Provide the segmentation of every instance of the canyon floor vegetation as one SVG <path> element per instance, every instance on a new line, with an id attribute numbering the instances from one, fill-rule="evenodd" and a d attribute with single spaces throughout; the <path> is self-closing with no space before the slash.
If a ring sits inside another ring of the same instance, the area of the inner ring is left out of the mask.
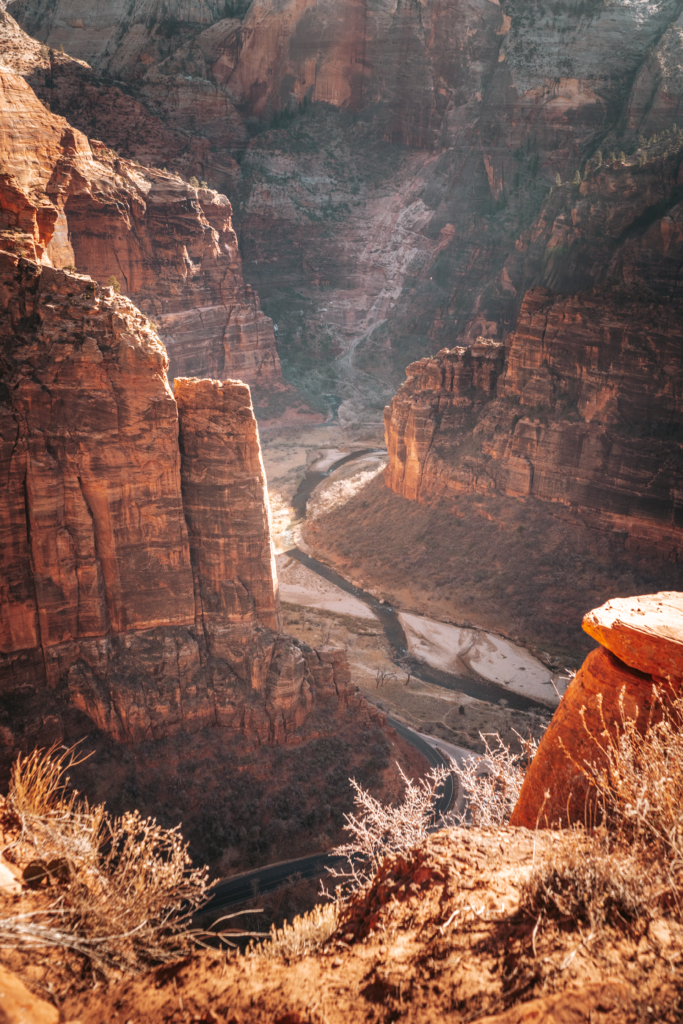
<path id="1" fill-rule="evenodd" d="M 596 531 L 542 502 L 523 502 L 501 496 L 489 496 L 484 503 L 478 495 L 462 494 L 452 501 L 436 501 L 429 507 L 393 494 L 378 475 L 344 505 L 306 525 L 305 538 L 313 554 L 334 564 L 344 577 L 366 580 L 366 589 L 378 590 L 391 602 L 439 619 L 496 630 L 576 666 L 594 644 L 578 626 L 583 615 L 612 596 L 681 589 L 681 569 L 677 563 L 652 560 L 650 552 L 625 551 L 623 536 Z"/>

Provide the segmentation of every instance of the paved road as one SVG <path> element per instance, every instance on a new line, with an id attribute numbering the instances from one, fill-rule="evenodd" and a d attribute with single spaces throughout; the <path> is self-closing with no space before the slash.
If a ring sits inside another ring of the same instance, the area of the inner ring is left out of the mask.
<path id="1" fill-rule="evenodd" d="M 260 896 L 274 892 L 294 877 L 304 880 L 315 879 L 324 874 L 327 867 L 341 866 L 346 860 L 330 854 L 319 853 L 315 855 L 269 865 L 219 882 L 213 887 L 210 902 L 200 910 L 202 915 L 231 908 L 253 897 L 256 893 Z M 447 765 L 446 760 L 420 736 L 401 723 L 389 718 L 390 723 L 397 733 L 419 750 L 432 766 Z M 454 793 L 453 777 L 449 776 L 435 802 L 434 809 L 434 818 L 437 822 L 441 815 L 447 811 L 453 801 Z"/>

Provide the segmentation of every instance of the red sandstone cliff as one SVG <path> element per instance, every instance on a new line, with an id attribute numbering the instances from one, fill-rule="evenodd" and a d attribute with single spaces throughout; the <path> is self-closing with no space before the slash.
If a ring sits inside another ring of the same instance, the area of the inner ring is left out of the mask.
<path id="1" fill-rule="evenodd" d="M 75 265 L 105 285 L 115 276 L 125 294 L 155 320 L 170 355 L 172 372 L 208 374 L 222 379 L 235 376 L 258 383 L 280 383 L 281 377 L 272 323 L 262 312 L 257 298 L 244 280 L 230 202 L 214 190 L 190 186 L 176 175 L 146 168 L 119 158 L 102 143 L 93 142 L 45 108 L 20 75 L 6 68 L 2 73 L 0 106 L 0 158 L 3 162 L 4 248 L 59 266 Z M 29 59 L 35 42 L 27 40 Z M 18 40 L 16 53 L 25 55 Z"/>
<path id="2" fill-rule="evenodd" d="M 247 387 L 239 382 L 178 380 L 178 404 L 167 385 L 167 354 L 147 318 L 128 301 L 87 277 L 51 268 L 6 252 L 0 254 L 0 330 L 2 338 L 1 452 L 2 587 L 0 591 L 0 667 L 4 758 L 22 745 L 59 736 L 76 709 L 117 740 L 157 738 L 214 724 L 263 742 L 292 742 L 318 700 L 355 708 L 344 653 L 330 650 L 302 652 L 293 640 L 279 633 L 277 585 L 270 543 L 267 498 L 256 425 Z"/>
<path id="3" fill-rule="evenodd" d="M 651 295 L 635 296 L 627 306 L 620 304 L 618 289 L 609 287 L 574 297 L 556 297 L 541 288 L 527 293 L 516 329 L 505 345 L 505 369 L 494 385 L 493 361 L 476 346 L 469 350 L 446 350 L 407 368 L 408 380 L 384 413 L 391 462 L 384 479 L 400 495 L 426 503 L 468 492 L 491 493 L 564 504 L 598 528 L 622 531 L 673 558 L 681 547 L 680 491 L 683 456 L 678 429 L 683 374 L 681 318 Z M 487 366 L 483 385 L 473 375 L 469 367 Z"/>

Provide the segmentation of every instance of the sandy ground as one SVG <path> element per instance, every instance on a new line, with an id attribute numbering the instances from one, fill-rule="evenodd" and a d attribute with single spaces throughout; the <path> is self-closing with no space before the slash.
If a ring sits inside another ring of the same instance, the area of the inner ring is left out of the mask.
<path id="1" fill-rule="evenodd" d="M 369 619 L 377 624 L 377 619 L 370 608 L 363 602 L 323 579 L 300 563 L 285 554 L 280 554 L 276 557 L 281 601 L 288 604 L 323 610 L 360 619 Z"/>
<path id="2" fill-rule="evenodd" d="M 262 454 L 270 499 L 274 548 L 279 553 L 298 545 L 300 528 L 290 504 L 306 472 L 311 469 L 325 473 L 333 463 L 356 449 L 381 446 L 385 443 L 382 430 L 369 428 L 357 436 L 347 431 L 337 422 L 303 428 L 264 429 L 261 433 Z M 338 476 L 334 473 L 324 485 L 334 484 Z M 348 500 L 357 489 L 351 489 L 344 497 Z M 354 474 L 354 464 L 350 464 L 349 471 Z M 347 467 L 342 467 L 338 473 L 343 474 Z"/>
<path id="3" fill-rule="evenodd" d="M 364 697 L 420 733 L 428 735 L 433 743 L 446 742 L 456 747 L 479 753 L 485 748 L 480 734 L 499 733 L 503 740 L 514 749 L 521 749 L 519 737 L 531 735 L 539 740 L 548 725 L 551 711 L 525 712 L 490 704 L 455 690 L 449 690 L 408 675 L 393 663 L 381 625 L 366 605 L 295 563 L 283 570 L 284 586 L 292 579 L 303 581 L 292 585 L 300 589 L 289 592 L 288 600 L 283 600 L 284 629 L 310 644 L 328 643 L 346 648 L 354 682 Z M 307 575 L 312 578 L 311 590 L 306 587 Z M 352 610 L 362 610 L 363 614 L 353 614 Z M 280 556 L 280 565 L 288 561 Z"/>
<path id="4" fill-rule="evenodd" d="M 307 510 L 307 522 L 327 514 L 334 509 L 341 507 L 357 494 L 376 476 L 384 469 L 388 462 L 388 455 L 378 453 L 365 455 L 337 469 L 318 485 L 309 499 Z"/>
<path id="5" fill-rule="evenodd" d="M 436 668 L 457 674 L 468 668 L 485 679 L 496 683 L 512 691 L 554 707 L 559 703 L 559 698 L 568 684 L 569 678 L 558 673 L 554 674 L 524 648 L 518 646 L 497 635 L 483 631 L 463 628 L 409 613 L 400 613 L 399 618 L 406 633 L 410 650 L 417 657 Z"/>

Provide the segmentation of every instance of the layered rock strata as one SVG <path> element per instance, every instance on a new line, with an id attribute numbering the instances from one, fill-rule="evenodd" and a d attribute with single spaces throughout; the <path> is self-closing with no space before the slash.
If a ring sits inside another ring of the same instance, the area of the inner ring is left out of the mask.
<path id="1" fill-rule="evenodd" d="M 270 542 L 267 498 L 256 425 L 247 387 L 239 382 L 179 380 L 177 403 L 168 385 L 166 352 L 148 319 L 127 300 L 85 276 L 45 266 L 14 254 L 0 251 L 0 334 L 2 338 L 0 410 L 0 563 L 0 699 L 4 759 L 29 744 L 61 737 L 78 716 L 122 742 L 156 738 L 213 724 L 244 734 L 255 743 L 294 742 L 317 701 L 369 717 L 355 697 L 343 651 L 302 649 L 280 631 L 277 583 Z"/>
<path id="2" fill-rule="evenodd" d="M 602 645 L 589 655 L 567 690 L 528 770 L 510 824 L 531 828 L 584 823 L 594 814 L 588 779 L 582 769 L 592 765 L 598 769 L 606 765 L 605 744 L 616 741 L 624 720 L 634 720 L 641 733 L 661 716 L 663 704 L 679 695 L 683 684 L 683 595 L 677 591 L 657 594 L 611 601 L 584 616 L 583 628 Z"/>
<path id="3" fill-rule="evenodd" d="M 102 143 L 89 140 L 60 117 L 50 113 L 20 75 L 6 67 L 0 71 L 0 159 L 2 163 L 2 246 L 7 250 L 60 267 L 75 265 L 104 285 L 115 277 L 122 291 L 154 320 L 170 354 L 172 373 L 206 374 L 223 379 L 235 376 L 257 383 L 282 383 L 272 321 L 261 312 L 258 298 L 244 281 L 229 199 L 213 190 L 188 184 L 176 175 L 123 160 Z"/>
<path id="4" fill-rule="evenodd" d="M 606 8 L 561 6 L 548 14 L 541 5 L 485 0 L 389 4 L 379 0 L 292 0 L 224 5 L 210 0 L 189 4 L 144 0 L 95 8 L 76 0 L 14 0 L 7 9 L 45 46 L 23 70 L 39 94 L 73 124 L 131 156 L 196 174 L 225 190 L 240 177 L 230 153 L 243 149 L 240 230 L 252 281 L 272 300 L 293 287 L 316 299 L 320 315 L 298 299 L 277 312 L 280 339 L 297 346 L 302 335 L 334 355 L 360 339 L 367 340 L 368 360 L 381 365 L 388 354 L 394 373 L 433 342 L 450 344 L 486 333 L 501 339 L 513 324 L 523 294 L 535 280 L 512 278 L 506 263 L 541 208 L 556 175 L 569 182 L 600 144 L 622 148 L 609 135 L 628 107 L 628 147 L 640 132 L 660 130 L 661 113 L 651 120 L 648 110 L 676 110 L 680 1 L 668 0 L 648 8 L 621 2 Z M 369 332 L 386 319 L 386 353 Z M 300 116 L 312 106 L 322 119 Z"/>
<path id="5" fill-rule="evenodd" d="M 494 358 L 478 356 L 479 348 L 445 350 L 432 360 L 423 360 L 407 368 L 408 380 L 385 411 L 386 436 L 391 462 L 385 480 L 400 495 L 426 503 L 468 492 L 491 493 L 564 504 L 596 527 L 624 532 L 636 543 L 643 542 L 674 558 L 680 549 L 682 520 L 679 496 L 683 471 L 683 449 L 676 424 L 680 421 L 683 337 L 679 318 L 649 294 L 634 298 L 627 311 L 618 303 L 618 289 L 608 287 L 575 297 L 558 297 L 540 288 L 525 297 L 517 328 L 505 345 L 505 370 L 494 384 L 495 368 L 482 383 L 461 369 L 467 364 L 496 366 Z"/>

